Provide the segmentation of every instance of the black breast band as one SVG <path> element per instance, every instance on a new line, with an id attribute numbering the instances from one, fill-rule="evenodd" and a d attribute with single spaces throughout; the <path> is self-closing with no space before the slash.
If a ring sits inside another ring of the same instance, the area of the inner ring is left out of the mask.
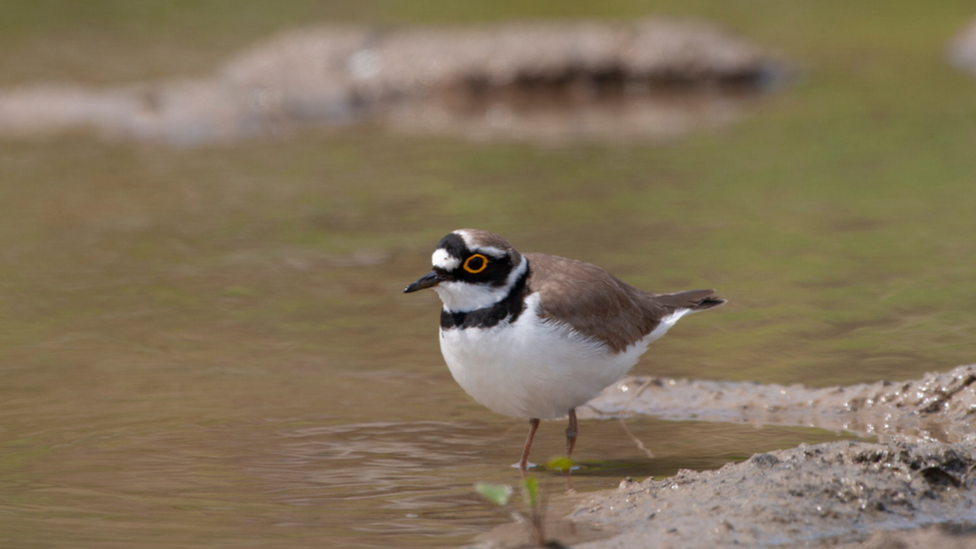
<path id="1" fill-rule="evenodd" d="M 441 329 L 462 328 L 489 328 L 495 326 L 504 321 L 515 322 L 525 309 L 526 282 L 530 272 L 527 264 L 526 271 L 521 275 L 504 299 L 488 307 L 467 312 L 450 312 L 442 309 L 440 323 Z"/>

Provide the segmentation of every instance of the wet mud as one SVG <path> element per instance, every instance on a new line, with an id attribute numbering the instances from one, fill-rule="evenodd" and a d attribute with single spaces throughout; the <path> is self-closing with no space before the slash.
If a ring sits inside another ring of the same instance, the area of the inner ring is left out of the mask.
<path id="1" fill-rule="evenodd" d="M 655 378 L 629 378 L 607 389 L 578 413 L 580 417 L 594 418 L 636 413 L 656 416 L 662 419 L 805 426 L 875 437 L 880 441 L 931 441 L 956 442 L 974 439 L 976 410 L 976 365 L 959 366 L 948 372 L 926 374 L 921 379 L 901 382 L 888 381 L 839 387 L 810 388 L 799 385 L 783 385 Z"/>
<path id="2" fill-rule="evenodd" d="M 976 462 L 976 445 L 969 443 L 876 443 L 836 442 L 753 455 L 749 460 L 712 471 L 682 471 L 666 480 L 624 481 L 617 490 L 591 498 L 579 507 L 571 517 L 619 531 L 613 538 L 578 546 L 596 548 L 647 546 L 648 540 L 655 540 L 660 547 L 702 548 L 775 546 L 817 542 L 853 541 L 879 530 L 893 530 L 946 522 L 965 523 L 976 519 L 974 481 L 970 473 Z"/>
<path id="3" fill-rule="evenodd" d="M 41 135 L 90 128 L 108 137 L 145 139 L 188 145 L 256 136 L 278 135 L 307 124 L 337 126 L 368 121 L 402 131 L 453 134 L 478 139 L 500 138 L 545 141 L 588 139 L 615 140 L 676 135 L 736 119 L 747 98 L 770 86 L 781 72 L 759 48 L 707 23 L 647 20 L 630 23 L 520 23 L 472 28 L 376 29 L 364 27 L 315 28 L 289 32 L 260 43 L 227 62 L 210 77 L 135 84 L 107 89 L 87 89 L 67 83 L 0 90 L 0 135 Z"/>
<path id="4" fill-rule="evenodd" d="M 567 518 L 590 530 L 608 532 L 606 538 L 572 545 L 592 549 L 643 547 L 684 548 L 765 547 L 785 546 L 865 548 L 926 546 L 969 547 L 976 541 L 972 525 L 976 524 L 976 434 L 973 419 L 976 409 L 976 364 L 941 373 L 931 373 L 918 380 L 823 388 L 678 380 L 663 378 L 631 378 L 609 389 L 590 404 L 587 417 L 642 413 L 670 419 L 801 425 L 848 431 L 876 437 L 879 442 L 841 441 L 757 454 L 741 463 L 730 463 L 715 471 L 681 470 L 669 479 L 623 480 L 618 489 L 591 494 Z M 486 546 L 512 546 L 493 539 Z"/>

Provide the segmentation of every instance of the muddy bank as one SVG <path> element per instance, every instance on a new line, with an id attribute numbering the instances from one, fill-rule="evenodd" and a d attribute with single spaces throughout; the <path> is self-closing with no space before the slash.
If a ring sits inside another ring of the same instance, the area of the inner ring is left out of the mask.
<path id="1" fill-rule="evenodd" d="M 664 480 L 623 481 L 618 489 L 589 495 L 567 518 L 585 532 L 606 532 L 604 539 L 574 543 L 574 547 L 597 549 L 643 547 L 703 548 L 788 546 L 866 548 L 926 546 L 929 542 L 948 547 L 969 547 L 975 541 L 976 503 L 976 364 L 941 373 L 930 373 L 917 380 L 814 389 L 804 387 L 634 377 L 612 387 L 591 403 L 587 418 L 642 413 L 669 419 L 811 426 L 874 435 L 882 442 L 835 442 L 758 454 L 741 463 L 731 463 L 715 471 L 683 470 Z M 517 546 L 487 535 L 487 547 Z"/>
<path id="2" fill-rule="evenodd" d="M 976 492 L 970 472 L 976 463 L 976 444 L 898 443 L 885 444 L 837 442 L 754 455 L 748 461 L 705 472 L 685 470 L 666 480 L 624 481 L 617 490 L 590 498 L 573 513 L 571 518 L 618 531 L 614 537 L 577 546 L 582 548 L 643 547 L 652 539 L 659 547 L 692 548 L 745 547 L 808 544 L 824 545 L 857 540 L 879 530 L 894 530 L 947 522 L 963 524 L 976 520 Z"/>
<path id="3" fill-rule="evenodd" d="M 843 549 L 969 549 L 976 547 L 976 527 L 949 523 L 944 523 L 910 530 L 877 532 L 863 541 L 851 543 L 824 543 L 820 547 Z"/>
<path id="4" fill-rule="evenodd" d="M 930 373 L 917 380 L 898 382 L 886 381 L 842 387 L 818 388 L 747 383 L 682 380 L 666 378 L 629 378 L 606 390 L 578 413 L 580 417 L 594 418 L 636 413 L 656 416 L 663 419 L 807 426 L 877 437 L 879 441 L 931 441 L 955 442 L 976 440 L 976 365 L 966 365 L 941 373 Z"/>
<path id="5" fill-rule="evenodd" d="M 110 89 L 86 89 L 69 84 L 47 85 L 0 91 L 0 135 L 41 135 L 90 128 L 106 136 L 191 144 L 279 134 L 307 124 L 341 125 L 367 120 L 401 130 L 459 134 L 474 138 L 499 138 L 553 141 L 580 139 L 625 139 L 673 135 L 734 120 L 747 97 L 769 86 L 779 71 L 764 53 L 740 39 L 706 23 L 647 20 L 631 23 L 520 23 L 488 27 L 384 30 L 359 27 L 308 29 L 286 33 L 259 44 L 232 59 L 210 77 L 137 84 Z"/>

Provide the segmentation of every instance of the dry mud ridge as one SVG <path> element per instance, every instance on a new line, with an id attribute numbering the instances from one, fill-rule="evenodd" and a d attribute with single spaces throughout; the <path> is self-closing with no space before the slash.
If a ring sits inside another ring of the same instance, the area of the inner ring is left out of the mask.
<path id="1" fill-rule="evenodd" d="M 291 31 L 261 42 L 231 59 L 210 77 L 135 84 L 94 90 L 63 82 L 0 90 L 0 135 L 25 136 L 42 135 L 88 128 L 108 137 L 144 139 L 186 145 L 264 135 L 277 135 L 303 125 L 339 126 L 365 120 L 395 129 L 461 135 L 477 139 L 500 138 L 548 142 L 573 139 L 624 140 L 639 137 L 665 137 L 735 119 L 748 92 L 768 87 L 779 71 L 769 57 L 741 39 L 705 22 L 645 20 L 615 23 L 580 22 L 520 23 L 474 27 L 407 28 L 331 27 Z"/>
<path id="2" fill-rule="evenodd" d="M 715 471 L 682 470 L 666 480 L 623 481 L 617 489 L 590 495 L 567 517 L 583 530 L 602 529 L 604 538 L 570 545 L 590 549 L 628 548 L 837 547 L 845 549 L 974 548 L 976 543 L 976 364 L 906 382 L 890 382 L 819 389 L 791 386 L 686 381 L 663 378 L 632 378 L 608 389 L 590 404 L 587 417 L 645 413 L 665 418 L 770 424 L 807 425 L 874 436 L 879 442 L 835 442 L 758 454 L 741 463 L 731 463 Z M 482 547 L 510 547 L 515 545 L 488 536 Z"/>

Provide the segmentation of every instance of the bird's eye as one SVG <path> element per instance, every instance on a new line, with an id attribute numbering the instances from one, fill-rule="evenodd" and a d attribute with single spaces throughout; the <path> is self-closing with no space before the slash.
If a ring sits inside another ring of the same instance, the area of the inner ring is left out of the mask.
<path id="1" fill-rule="evenodd" d="M 474 254 L 465 261 L 463 265 L 464 270 L 472 274 L 476 274 L 482 272 L 487 266 L 488 260 L 483 254 Z"/>

